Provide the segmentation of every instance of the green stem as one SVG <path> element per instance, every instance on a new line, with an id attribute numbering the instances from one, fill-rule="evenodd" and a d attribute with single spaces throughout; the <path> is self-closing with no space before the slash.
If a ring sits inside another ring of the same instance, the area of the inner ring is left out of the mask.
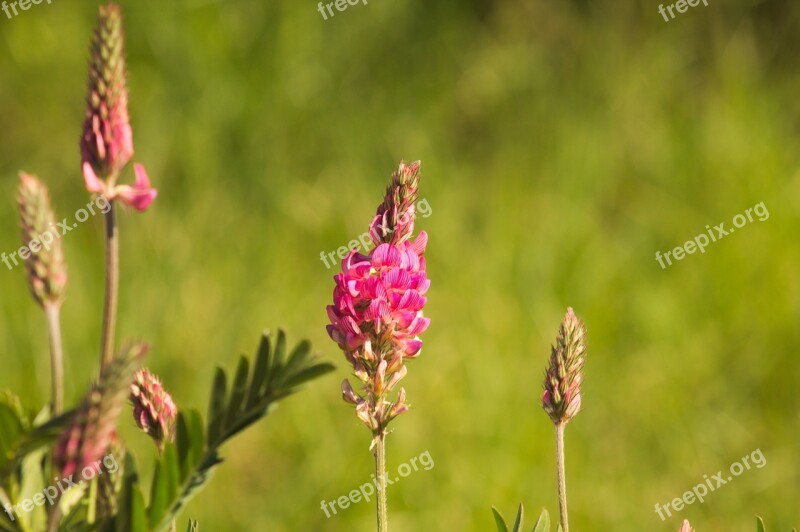
<path id="1" fill-rule="evenodd" d="M 560 521 L 563 532 L 569 532 L 568 521 L 566 486 L 565 464 L 564 455 L 564 434 L 565 422 L 560 422 L 555 424 L 556 432 L 556 454 L 557 476 L 558 492 L 560 515 Z"/>
<path id="2" fill-rule="evenodd" d="M 108 210 L 105 215 L 106 227 L 106 277 L 101 350 L 101 369 L 110 363 L 113 357 L 118 299 L 119 269 L 119 252 L 118 229 L 116 224 L 114 203 L 112 201 Z"/>
<path id="3" fill-rule="evenodd" d="M 378 532 L 388 532 L 388 514 L 387 510 L 386 479 L 385 438 L 385 432 L 382 432 L 375 437 L 375 451 L 374 449 L 377 484 L 377 496 L 376 500 L 377 510 L 377 526 Z"/>
<path id="4" fill-rule="evenodd" d="M 48 518 L 47 531 L 50 532 L 58 532 L 61 517 L 61 513 L 59 505 L 59 499 L 53 502 L 53 506 Z"/>
<path id="5" fill-rule="evenodd" d="M 53 416 L 60 414 L 63 409 L 63 350 L 61 334 L 60 317 L 60 305 L 57 303 L 49 303 L 44 306 L 46 317 L 48 330 L 51 360 L 52 400 Z"/>

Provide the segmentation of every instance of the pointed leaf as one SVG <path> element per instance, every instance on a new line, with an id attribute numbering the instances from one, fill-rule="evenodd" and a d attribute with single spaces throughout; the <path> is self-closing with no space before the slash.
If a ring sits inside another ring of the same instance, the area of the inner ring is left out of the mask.
<path id="1" fill-rule="evenodd" d="M 520 532 L 523 525 L 524 515 L 524 511 L 522 503 L 520 503 L 518 511 L 513 528 L 513 532 Z"/>
<path id="2" fill-rule="evenodd" d="M 492 507 L 493 517 L 494 515 L 495 523 L 497 528 L 497 532 L 508 532 L 508 527 L 503 517 L 495 507 Z"/>
<path id="3" fill-rule="evenodd" d="M 293 350 L 281 374 L 284 376 L 291 375 L 304 365 L 311 351 L 311 346 L 310 342 L 306 340 L 302 340 Z"/>
<path id="4" fill-rule="evenodd" d="M 283 330 L 279 328 L 274 351 L 271 372 L 274 376 L 283 366 L 286 349 L 286 337 Z"/>
<path id="5" fill-rule="evenodd" d="M 550 519 L 548 511 L 544 508 L 541 513 L 534 526 L 533 532 L 550 532 Z"/>
<path id="6" fill-rule="evenodd" d="M 305 368 L 293 375 L 288 375 L 284 382 L 282 384 L 283 387 L 290 388 L 297 386 L 326 374 L 334 370 L 336 368 L 332 364 L 325 362 L 326 363 L 321 363 Z"/>
<path id="7" fill-rule="evenodd" d="M 189 410 L 188 425 L 190 438 L 191 458 L 191 464 L 194 468 L 200 461 L 204 451 L 204 443 L 205 441 L 203 429 L 203 422 L 198 410 Z"/>
<path id="8" fill-rule="evenodd" d="M 757 532 L 765 532 L 765 526 L 763 520 L 760 516 L 756 516 L 757 522 L 756 521 L 757 527 Z"/>
<path id="9" fill-rule="evenodd" d="M 213 384 L 211 398 L 209 403 L 208 416 L 208 427 L 207 442 L 209 447 L 213 447 L 219 439 L 224 422 L 227 382 L 225 371 L 218 367 Z"/>
<path id="10" fill-rule="evenodd" d="M 271 345 L 268 331 L 264 331 L 257 354 L 247 402 L 248 410 L 260 400 L 262 391 L 266 383 L 266 378 L 270 365 Z"/>
<path id="11" fill-rule="evenodd" d="M 242 406 L 247 390 L 247 381 L 249 368 L 249 364 L 247 358 L 243 356 L 240 359 L 234 381 L 232 385 L 231 394 L 226 420 L 235 420 L 242 408 Z"/>
<path id="12" fill-rule="evenodd" d="M 186 418 L 183 412 L 179 412 L 176 422 L 175 437 L 175 444 L 177 452 L 181 480 L 185 479 L 189 472 L 191 455 L 191 443 Z"/>
<path id="13" fill-rule="evenodd" d="M 167 475 L 164 469 L 164 464 L 157 460 L 155 466 L 155 470 L 151 485 L 151 489 L 150 504 L 148 509 L 149 523 L 157 523 L 161 519 L 166 511 L 169 500 Z"/>

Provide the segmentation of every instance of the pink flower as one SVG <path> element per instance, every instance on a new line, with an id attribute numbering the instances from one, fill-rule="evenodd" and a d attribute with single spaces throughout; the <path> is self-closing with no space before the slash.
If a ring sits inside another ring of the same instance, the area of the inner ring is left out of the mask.
<path id="1" fill-rule="evenodd" d="M 140 164 L 134 164 L 134 169 L 136 177 L 134 185 L 120 185 L 108 186 L 107 183 L 98 178 L 91 166 L 87 163 L 84 163 L 83 168 L 84 177 L 86 185 L 88 191 L 97 194 L 104 195 L 108 201 L 112 201 L 118 198 L 126 204 L 134 208 L 139 211 L 145 211 L 157 196 L 157 190 L 151 187 L 149 178 L 144 167 Z"/>
<path id="2" fill-rule="evenodd" d="M 334 304 L 327 307 L 331 324 L 327 328 L 330 336 L 346 352 L 354 351 L 370 338 L 370 333 L 384 332 L 379 336 L 389 344 L 373 346 L 380 351 L 389 348 L 397 349 L 407 358 L 417 357 L 423 344 L 418 335 L 427 330 L 430 320 L 424 317 L 422 310 L 427 300 L 424 295 L 431 284 L 427 278 L 423 254 L 427 243 L 427 235 L 422 231 L 413 243 L 406 241 L 398 245 L 385 243 L 378 246 L 367 257 L 354 250 L 342 262 L 343 271 L 335 276 Z"/>
<path id="3" fill-rule="evenodd" d="M 134 419 L 138 427 L 151 436 L 158 446 L 162 449 L 164 442 L 173 440 L 175 422 L 178 410 L 170 395 L 164 388 L 160 380 L 146 369 L 139 369 L 130 385 L 130 399 L 133 406 Z"/>
<path id="4" fill-rule="evenodd" d="M 407 370 L 404 361 L 418 356 L 423 345 L 419 335 L 428 328 L 430 321 L 422 312 L 427 300 L 425 295 L 430 285 L 426 272 L 424 254 L 428 238 L 423 231 L 413 241 L 414 218 L 419 179 L 419 162 L 408 164 L 401 162 L 370 225 L 370 235 L 376 247 L 367 256 L 353 249 L 342 262 L 342 272 L 336 275 L 332 305 L 326 306 L 330 323 L 327 327 L 328 333 L 344 352 L 363 388 L 363 394 L 356 393 L 346 379 L 341 386 L 345 402 L 355 405 L 357 417 L 372 431 L 375 438 L 384 437 L 387 424 L 408 409 L 402 387 L 395 402 L 387 401 L 387 394 L 406 376 Z"/>
<path id="5" fill-rule="evenodd" d="M 118 6 L 110 4 L 100 7 L 97 24 L 92 38 L 86 115 L 80 144 L 81 148 L 82 170 L 87 188 L 90 192 L 103 195 L 110 201 L 117 198 L 140 211 L 144 211 L 156 197 L 156 190 L 150 186 L 149 179 L 142 165 L 135 165 L 135 182 L 133 186 L 116 184 L 117 177 L 132 159 L 134 151 L 132 134 L 127 105 L 128 99 L 121 12 Z"/>

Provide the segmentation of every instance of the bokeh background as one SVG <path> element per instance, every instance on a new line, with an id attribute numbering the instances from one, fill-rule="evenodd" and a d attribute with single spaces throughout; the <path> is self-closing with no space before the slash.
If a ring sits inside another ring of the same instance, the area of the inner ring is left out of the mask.
<path id="1" fill-rule="evenodd" d="M 372 530 L 374 505 L 361 502 L 327 519 L 319 506 L 368 481 L 373 467 L 368 433 L 340 398 L 339 383 L 350 371 L 324 329 L 334 273 L 319 258 L 365 231 L 398 160 L 422 159 L 422 190 L 433 212 L 417 224 L 431 235 L 427 255 L 432 285 L 426 312 L 432 319 L 422 356 L 411 363 L 405 385 L 413 410 L 396 421 L 388 443 L 389 470 L 428 450 L 436 465 L 390 487 L 390 522 L 394 530 L 492 530 L 491 505 L 510 515 L 521 500 L 531 514 L 544 507 L 557 512 L 552 426 L 539 405 L 543 372 L 560 319 L 570 304 L 588 325 L 590 343 L 582 412 L 567 429 L 567 466 L 572 526 L 578 530 L 676 530 L 685 516 L 700 530 L 752 530 L 756 513 L 776 532 L 800 525 L 800 361 L 800 246 L 800 76 L 800 4 L 786 0 L 711 0 L 665 23 L 654 2 L 369 0 L 324 21 L 311 0 L 124 1 L 136 159 L 147 167 L 160 195 L 148 213 L 122 215 L 122 284 L 119 333 L 153 343 L 149 366 L 162 376 L 179 405 L 205 409 L 214 366 L 232 369 L 239 353 L 253 354 L 262 329 L 284 327 L 291 341 L 309 337 L 320 356 L 339 367 L 223 449 L 227 461 L 181 516 L 199 518 L 203 530 Z M 83 113 L 88 41 L 97 3 L 54 1 L 0 23 L 0 251 L 19 247 L 14 193 L 19 169 L 38 174 L 50 185 L 58 214 L 70 217 L 89 200 L 82 183 L 77 145 Z M 71 280 L 64 315 L 68 399 L 77 401 L 97 369 L 103 270 L 102 219 L 96 218 L 64 237 Z M 22 270 L 0 267 L 0 387 L 13 387 L 34 407 L 48 401 L 48 358 L 43 318 L 28 296 Z M 758 448 L 768 461 L 662 523 L 653 510 Z M 771 214 L 665 269 L 653 258 L 763 201 Z M 140 461 L 152 460 L 154 448 L 125 417 L 123 432 Z"/>

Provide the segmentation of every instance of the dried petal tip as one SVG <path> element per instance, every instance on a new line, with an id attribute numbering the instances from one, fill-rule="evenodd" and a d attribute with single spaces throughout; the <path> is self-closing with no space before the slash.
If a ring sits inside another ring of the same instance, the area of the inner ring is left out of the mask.
<path id="1" fill-rule="evenodd" d="M 17 200 L 19 208 L 23 247 L 26 251 L 20 253 L 20 258 L 24 258 L 31 294 L 41 306 L 59 305 L 66 288 L 67 272 L 60 240 L 55 228 L 55 217 L 51 207 L 47 188 L 36 177 L 21 172 Z"/>
<path id="2" fill-rule="evenodd" d="M 414 231 L 415 203 L 418 197 L 420 161 L 409 163 L 401 161 L 397 169 L 392 176 L 392 182 L 387 188 L 384 201 L 378 208 L 370 227 L 370 234 L 373 241 L 376 245 L 383 243 L 400 244 L 410 238 Z"/>
<path id="3" fill-rule="evenodd" d="M 684 520 L 680 529 L 679 532 L 694 532 L 694 530 L 691 526 L 689 521 L 688 520 Z"/>
<path id="4" fill-rule="evenodd" d="M 584 364 L 586 348 L 585 343 L 586 330 L 584 325 L 575 315 L 572 308 L 568 308 L 559 330 L 556 345 L 552 346 L 549 366 L 546 373 L 542 398 L 543 408 L 555 424 L 567 423 L 580 411 L 581 403 L 580 385 L 582 381 L 582 369 Z"/>
<path id="5" fill-rule="evenodd" d="M 164 443 L 173 440 L 175 422 L 177 414 L 177 408 L 170 395 L 166 391 L 157 377 L 145 369 L 139 369 L 130 385 L 130 399 L 133 406 L 133 413 L 135 421 L 138 427 L 151 436 L 158 446 L 162 448 Z"/>

